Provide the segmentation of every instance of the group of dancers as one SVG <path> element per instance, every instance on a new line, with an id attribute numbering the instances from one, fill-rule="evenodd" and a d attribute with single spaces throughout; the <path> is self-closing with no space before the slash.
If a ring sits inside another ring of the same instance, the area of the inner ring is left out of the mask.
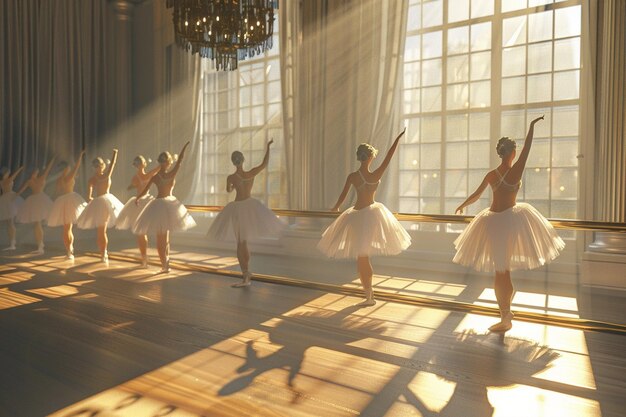
<path id="1" fill-rule="evenodd" d="M 132 164 L 138 169 L 129 187 L 138 193 L 124 205 L 110 193 L 111 175 L 117 160 L 117 149 L 108 167 L 100 157 L 93 161 L 95 172 L 88 182 L 88 198 L 86 203 L 73 189 L 82 153 L 73 169 L 66 167 L 56 184 L 61 195 L 54 203 L 42 192 L 53 161 L 49 163 L 41 176 L 37 170 L 16 194 L 13 190 L 13 181 L 23 168 L 2 174 L 0 205 L 0 220 L 7 220 L 11 249 L 15 249 L 15 227 L 13 222 L 34 223 L 39 253 L 43 253 L 43 234 L 41 223 L 46 218 L 50 226 L 64 225 L 64 240 L 68 258 L 73 259 L 72 225 L 98 229 L 98 244 L 103 262 L 107 260 L 107 227 L 130 229 L 137 237 L 143 265 L 147 266 L 147 234 L 156 234 L 158 252 L 163 272 L 169 271 L 169 233 L 194 227 L 195 223 L 183 204 L 172 195 L 175 179 L 189 142 L 183 148 L 173 168 L 173 157 L 167 152 L 160 153 L 158 167 L 146 172 L 146 159 L 138 155 Z M 452 261 L 483 272 L 495 272 L 495 293 L 501 316 L 501 321 L 489 328 L 493 331 L 504 332 L 512 327 L 511 303 L 514 293 L 510 271 L 536 268 L 556 258 L 565 245 L 547 219 L 529 204 L 515 202 L 532 143 L 535 124 L 543 120 L 543 116 L 532 121 L 519 157 L 516 162 L 516 142 L 505 136 L 499 140 L 496 150 L 502 161 L 499 166 L 486 174 L 478 188 L 457 208 L 456 213 L 462 214 L 465 207 L 477 201 L 487 187 L 491 187 L 493 196 L 491 206 L 480 212 L 454 242 L 457 252 Z M 412 239 L 393 214 L 382 204 L 375 201 L 376 191 L 405 131 L 397 136 L 379 167 L 371 172 L 370 167 L 378 151 L 369 144 L 360 144 L 356 152 L 360 167 L 348 176 L 343 189 L 332 211 L 339 211 L 352 187 L 356 190 L 356 203 L 341 214 L 324 232 L 317 246 L 327 257 L 355 259 L 365 298 L 358 306 L 371 306 L 376 303 L 372 287 L 373 270 L 369 257 L 399 254 L 410 246 Z M 251 284 L 249 240 L 261 237 L 276 237 L 282 232 L 283 225 L 270 209 L 250 196 L 255 177 L 268 165 L 272 141 L 269 141 L 262 164 L 247 171 L 243 169 L 244 155 L 237 150 L 230 156 L 236 171 L 226 178 L 226 191 L 235 193 L 235 199 L 226 205 L 214 220 L 208 231 L 209 238 L 220 241 L 234 239 L 237 246 L 237 256 L 242 273 L 242 281 L 233 286 L 244 287 Z M 29 186 L 33 193 L 24 202 L 19 196 Z M 157 187 L 157 196 L 153 197 L 148 193 L 152 184 Z"/>

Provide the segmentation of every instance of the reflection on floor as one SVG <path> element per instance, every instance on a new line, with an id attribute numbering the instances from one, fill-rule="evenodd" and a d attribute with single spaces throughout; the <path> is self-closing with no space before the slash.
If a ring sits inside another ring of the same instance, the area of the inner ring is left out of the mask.
<path id="1" fill-rule="evenodd" d="M 128 263 L 112 261 L 107 266 L 92 258 L 78 257 L 73 264 L 59 256 L 37 257 L 23 253 L 0 254 L 0 415 L 21 416 L 49 415 L 66 417 L 103 416 L 455 416 L 621 416 L 626 402 L 624 337 L 517 321 L 506 337 L 485 333 L 494 318 L 384 302 L 370 308 L 355 309 L 358 298 L 256 282 L 249 289 L 232 289 L 233 278 L 179 271 L 158 275 L 156 266 L 146 271 Z M 472 285 L 406 277 L 400 274 L 378 275 L 376 283 L 380 289 L 411 291 L 467 301 L 469 287 L 476 303 L 493 303 L 493 292 L 485 287 L 479 291 Z M 543 309 L 575 317 L 579 313 L 575 298 L 522 290 L 515 301 L 518 308 Z M 231 257 L 178 252 L 177 257 L 227 268 L 237 264 Z M 336 277 L 338 268 L 319 266 L 307 274 Z M 342 283 L 356 285 L 351 267 Z"/>

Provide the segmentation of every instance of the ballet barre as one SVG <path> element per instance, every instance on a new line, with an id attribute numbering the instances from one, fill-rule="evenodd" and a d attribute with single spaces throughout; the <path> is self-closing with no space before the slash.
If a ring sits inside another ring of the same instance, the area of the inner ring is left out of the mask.
<path id="1" fill-rule="evenodd" d="M 555 228 L 572 230 L 595 231 L 626 233 L 626 223 L 563 219 L 548 219 Z M 393 213 L 399 221 L 417 222 L 424 223 L 446 223 L 465 224 L 470 223 L 474 216 L 460 215 L 430 214 Z M 322 211 L 312 211 L 281 209 L 272 209 L 277 216 L 312 218 L 336 218 L 341 214 L 340 212 Z M 219 212 L 224 208 L 221 206 L 185 205 L 188 210 L 194 212 Z"/>

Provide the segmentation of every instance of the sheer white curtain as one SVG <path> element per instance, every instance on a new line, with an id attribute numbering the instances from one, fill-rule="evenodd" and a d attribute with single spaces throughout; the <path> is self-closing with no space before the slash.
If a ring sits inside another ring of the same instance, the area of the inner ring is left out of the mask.
<path id="1" fill-rule="evenodd" d="M 338 0 L 314 2 L 282 2 L 280 11 L 281 27 L 281 59 L 284 129 L 290 182 L 289 193 L 291 209 L 324 209 L 333 205 L 342 187 L 346 175 L 357 167 L 355 152 L 358 143 L 370 142 L 384 153 L 401 127 L 400 110 L 402 58 L 406 26 L 407 2 L 371 0 Z M 384 200 L 386 190 L 394 189 L 396 175 L 387 174 L 379 193 L 379 199 Z"/>

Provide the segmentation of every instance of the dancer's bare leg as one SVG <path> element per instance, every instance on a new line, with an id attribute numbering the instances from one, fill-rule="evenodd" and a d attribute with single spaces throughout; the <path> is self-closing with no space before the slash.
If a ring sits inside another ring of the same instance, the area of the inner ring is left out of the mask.
<path id="1" fill-rule="evenodd" d="M 241 283 L 234 284 L 233 287 L 242 287 L 249 286 L 251 281 L 251 275 L 249 271 L 249 265 L 250 255 L 247 244 L 247 241 L 238 241 L 237 246 L 237 256 L 242 273 L 243 279 Z"/>
<path id="2" fill-rule="evenodd" d="M 7 220 L 7 231 L 10 244 L 9 247 L 8 247 L 3 250 L 15 250 L 16 248 L 16 228 L 14 222 L 15 221 L 11 218 Z"/>
<path id="3" fill-rule="evenodd" d="M 373 306 L 376 302 L 373 295 L 372 284 L 373 269 L 372 268 L 369 257 L 365 256 L 357 257 L 357 267 L 362 285 L 365 293 L 365 300 L 357 305 L 360 306 Z"/>
<path id="4" fill-rule="evenodd" d="M 98 247 L 100 251 L 101 257 L 102 262 L 108 262 L 108 253 L 107 249 L 108 245 L 108 239 L 106 231 L 107 231 L 107 224 L 105 223 L 104 225 L 97 228 L 97 241 Z"/>
<path id="5" fill-rule="evenodd" d="M 157 249 L 158 253 L 161 263 L 162 267 L 161 271 L 166 273 L 170 271 L 169 264 L 169 231 L 162 233 L 157 233 Z"/>
<path id="6" fill-rule="evenodd" d="M 513 313 L 511 311 L 511 304 L 514 292 L 514 290 L 510 275 L 510 271 L 506 271 L 502 272 L 496 272 L 494 286 L 496 298 L 500 310 L 501 318 L 500 322 L 490 327 L 489 330 L 495 332 L 504 332 L 510 330 L 512 326 Z"/>
<path id="7" fill-rule="evenodd" d="M 44 253 L 44 249 L 43 236 L 44 235 L 43 228 L 41 222 L 42 221 L 38 221 L 34 223 L 34 232 L 35 238 L 38 248 L 36 252 L 34 252 L 38 254 L 42 254 Z"/>
<path id="8" fill-rule="evenodd" d="M 71 260 L 75 258 L 73 254 L 74 250 L 73 245 L 74 240 L 73 231 L 73 226 L 70 222 L 70 224 L 64 224 L 63 229 L 63 239 L 64 243 L 67 253 L 67 258 Z"/>
<path id="9" fill-rule="evenodd" d="M 142 266 L 144 267 L 148 267 L 147 248 L 148 240 L 147 235 L 138 235 L 137 238 L 138 245 L 141 256 L 142 262 Z"/>

